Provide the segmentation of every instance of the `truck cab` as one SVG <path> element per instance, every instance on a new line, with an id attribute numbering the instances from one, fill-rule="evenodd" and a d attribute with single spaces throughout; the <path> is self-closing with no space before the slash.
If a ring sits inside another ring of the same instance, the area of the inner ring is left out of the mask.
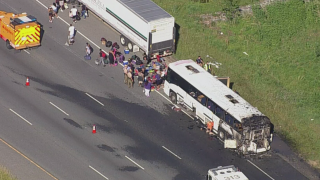
<path id="1" fill-rule="evenodd" d="M 209 169 L 208 172 L 207 179 L 205 180 L 250 180 L 241 172 L 233 165 L 228 165 L 230 166 L 223 166 L 225 167 L 220 166 L 216 168 Z"/>

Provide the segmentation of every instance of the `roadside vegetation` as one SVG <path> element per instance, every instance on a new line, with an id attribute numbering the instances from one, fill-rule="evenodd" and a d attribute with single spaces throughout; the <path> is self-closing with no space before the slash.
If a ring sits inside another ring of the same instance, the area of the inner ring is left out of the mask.
<path id="1" fill-rule="evenodd" d="M 229 76 L 234 84 L 233 89 L 237 90 L 245 99 L 269 117 L 275 126 L 275 132 L 283 137 L 298 154 L 307 160 L 312 166 L 320 168 L 320 35 L 320 0 L 311 0 L 305 4 L 302 0 L 288 0 L 284 2 L 278 2 L 262 7 L 253 5 L 259 0 L 211 0 L 207 3 L 201 3 L 202 0 L 152 0 L 176 18 L 179 35 L 176 59 L 196 59 L 199 54 L 206 61 L 216 61 L 223 64 L 219 69 L 214 69 L 217 76 Z M 236 10 L 238 8 L 248 4 L 252 5 L 252 10 L 247 13 L 243 13 Z M 224 13 L 228 20 L 224 21 L 220 13 Z M 206 58 L 206 54 L 213 58 Z"/>
<path id="2" fill-rule="evenodd" d="M 0 166 L 0 180 L 18 180 L 12 176 L 4 167 Z"/>

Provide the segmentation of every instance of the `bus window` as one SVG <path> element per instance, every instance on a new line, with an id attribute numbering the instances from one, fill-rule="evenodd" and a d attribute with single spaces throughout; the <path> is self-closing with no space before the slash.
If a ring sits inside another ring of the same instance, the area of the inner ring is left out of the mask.
<path id="1" fill-rule="evenodd" d="M 208 107 L 215 115 L 215 110 L 217 106 L 214 102 L 209 99 L 208 102 L 207 108 Z"/>
<path id="2" fill-rule="evenodd" d="M 169 83 L 172 83 L 172 76 L 173 72 L 169 67 L 168 69 L 166 79 Z"/>
<path id="3" fill-rule="evenodd" d="M 181 79 L 182 79 L 178 74 L 171 70 L 171 71 L 168 76 L 169 82 L 173 84 L 175 84 L 179 86 Z"/>
<path id="4" fill-rule="evenodd" d="M 235 119 L 234 120 L 234 126 L 233 126 L 235 130 L 241 133 L 243 129 L 242 124 L 238 121 Z"/>
<path id="5" fill-rule="evenodd" d="M 230 114 L 226 113 L 225 116 L 225 122 L 228 123 L 232 128 L 235 120 Z"/>
<path id="6" fill-rule="evenodd" d="M 192 95 L 192 97 L 196 98 L 197 96 L 196 92 L 197 94 L 197 90 L 191 85 L 189 85 L 189 88 L 187 92 L 191 95 Z"/>
<path id="7" fill-rule="evenodd" d="M 216 112 L 216 116 L 220 117 L 219 118 L 224 120 L 225 112 L 223 109 L 218 106 L 217 105 Z"/>
<path id="8" fill-rule="evenodd" d="M 207 99 L 204 95 L 201 99 L 201 104 L 204 106 L 206 106 L 207 102 Z"/>
<path id="9" fill-rule="evenodd" d="M 181 88 L 186 92 L 190 91 L 189 90 L 189 83 L 185 80 L 182 78 L 180 78 L 179 83 L 179 87 Z"/>

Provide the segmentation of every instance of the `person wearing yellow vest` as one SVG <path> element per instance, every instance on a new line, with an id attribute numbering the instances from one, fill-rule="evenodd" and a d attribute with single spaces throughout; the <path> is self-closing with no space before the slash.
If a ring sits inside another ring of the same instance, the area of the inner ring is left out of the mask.
<path id="1" fill-rule="evenodd" d="M 204 68 L 207 72 L 211 73 L 211 64 L 207 62 L 206 62 L 204 66 Z"/>

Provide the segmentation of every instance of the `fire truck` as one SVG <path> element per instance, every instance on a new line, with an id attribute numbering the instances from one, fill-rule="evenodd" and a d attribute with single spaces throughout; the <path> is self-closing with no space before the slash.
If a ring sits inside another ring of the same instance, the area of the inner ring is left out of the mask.
<path id="1" fill-rule="evenodd" d="M 19 50 L 40 46 L 40 33 L 41 27 L 36 18 L 32 16 L 25 13 L 17 14 L 0 11 L 0 37 L 6 42 L 6 46 L 9 50 L 13 48 Z"/>

